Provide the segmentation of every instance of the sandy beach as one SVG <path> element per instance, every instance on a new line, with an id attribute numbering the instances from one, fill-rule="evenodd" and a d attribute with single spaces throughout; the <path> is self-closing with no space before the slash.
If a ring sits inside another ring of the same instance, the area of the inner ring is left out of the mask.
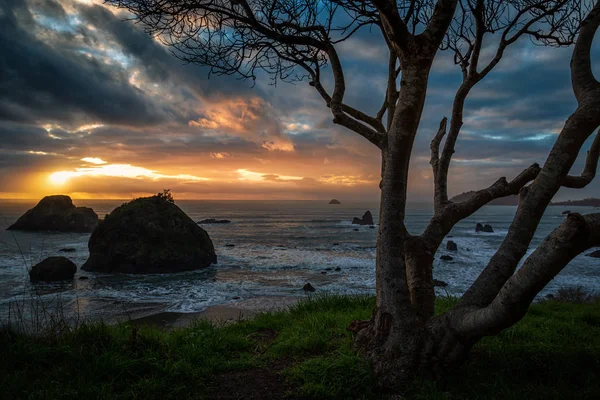
<path id="1" fill-rule="evenodd" d="M 298 302 L 299 298 L 291 297 L 272 297 L 263 296 L 247 299 L 241 299 L 227 304 L 211 306 L 200 312 L 191 313 L 171 312 L 159 312 L 153 313 L 143 316 L 138 316 L 130 319 L 130 323 L 137 326 L 155 326 L 168 329 L 184 327 L 197 320 L 202 319 L 206 319 L 218 324 L 224 324 L 231 323 L 247 319 L 261 312 L 277 311 L 284 310 L 292 306 Z"/>

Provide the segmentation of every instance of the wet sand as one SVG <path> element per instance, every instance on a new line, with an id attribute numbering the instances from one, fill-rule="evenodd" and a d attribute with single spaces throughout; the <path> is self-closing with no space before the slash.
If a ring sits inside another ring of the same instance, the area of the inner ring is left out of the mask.
<path id="1" fill-rule="evenodd" d="M 200 312 L 191 313 L 171 312 L 160 312 L 130 319 L 130 323 L 137 326 L 154 326 L 168 329 L 184 327 L 197 320 L 205 319 L 218 324 L 223 324 L 232 323 L 247 319 L 261 312 L 285 310 L 298 302 L 299 298 L 293 297 L 271 297 L 264 296 L 247 299 L 241 299 L 227 304 L 211 306 Z"/>

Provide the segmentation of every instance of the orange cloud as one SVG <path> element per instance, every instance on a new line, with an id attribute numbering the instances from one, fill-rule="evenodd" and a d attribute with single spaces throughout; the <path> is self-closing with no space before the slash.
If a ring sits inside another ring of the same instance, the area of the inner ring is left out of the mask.
<path id="1" fill-rule="evenodd" d="M 205 116 L 196 120 L 188 121 L 189 126 L 240 137 L 254 142 L 270 151 L 284 151 L 289 152 L 294 151 L 294 146 L 290 139 L 283 133 L 282 124 L 273 107 L 266 101 L 258 97 L 248 99 L 238 98 L 215 101 L 205 105 L 203 109 L 199 110 Z"/>

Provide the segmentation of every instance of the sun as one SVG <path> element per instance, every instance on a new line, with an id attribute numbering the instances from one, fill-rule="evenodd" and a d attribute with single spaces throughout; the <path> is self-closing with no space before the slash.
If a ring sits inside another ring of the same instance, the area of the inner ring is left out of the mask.
<path id="1" fill-rule="evenodd" d="M 59 171 L 61 172 L 56 172 L 51 174 L 49 177 L 50 182 L 55 185 L 62 185 L 66 183 L 70 177 L 71 174 L 67 171 Z"/>

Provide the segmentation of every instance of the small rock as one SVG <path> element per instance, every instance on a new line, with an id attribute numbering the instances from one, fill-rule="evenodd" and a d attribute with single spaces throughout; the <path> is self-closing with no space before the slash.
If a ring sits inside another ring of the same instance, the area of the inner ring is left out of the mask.
<path id="1" fill-rule="evenodd" d="M 241 298 L 238 296 L 233 296 L 232 299 L 234 300 L 238 300 Z"/>
<path id="2" fill-rule="evenodd" d="M 201 221 L 198 221 L 197 224 L 224 224 L 232 222 L 229 220 L 223 219 L 225 220 L 217 220 L 213 218 L 209 218 L 211 219 L 205 219 Z"/>
<path id="3" fill-rule="evenodd" d="M 69 253 L 74 252 L 77 250 L 74 248 L 63 248 L 58 251 L 60 252 L 67 252 Z"/>
<path id="4" fill-rule="evenodd" d="M 439 258 L 442 260 L 447 261 L 452 261 L 453 259 L 454 258 L 448 255 L 443 255 Z"/>
<path id="5" fill-rule="evenodd" d="M 476 232 L 482 232 L 493 233 L 494 231 L 491 225 L 487 224 L 483 225 L 481 223 L 477 223 L 476 228 Z"/>
<path id="6" fill-rule="evenodd" d="M 550 300 L 555 299 L 555 296 L 552 294 L 547 294 L 545 297 L 545 298 Z"/>
<path id="7" fill-rule="evenodd" d="M 341 204 L 341 202 L 340 201 L 336 199 L 332 199 L 328 204 Z"/>
<path id="8" fill-rule="evenodd" d="M 457 251 L 458 249 L 457 244 L 453 241 L 449 240 L 447 243 L 446 248 L 447 250 L 452 251 Z"/>
<path id="9" fill-rule="evenodd" d="M 341 244 L 339 243 L 335 242 L 337 243 L 333 243 L 332 246 L 338 246 Z"/>
<path id="10" fill-rule="evenodd" d="M 359 231 L 359 229 L 358 228 L 354 228 L 353 231 Z"/>
<path id="11" fill-rule="evenodd" d="M 334 271 L 339 272 L 341 271 L 341 267 L 336 267 L 334 270 Z"/>
<path id="12" fill-rule="evenodd" d="M 66 280 L 72 279 L 77 271 L 76 265 L 70 260 L 64 257 L 49 257 L 32 267 L 32 268 L 29 272 L 30 279 L 32 282 L 43 281 L 48 282 Z"/>
<path id="13" fill-rule="evenodd" d="M 225 247 L 235 247 L 235 244 L 225 244 Z"/>
<path id="14" fill-rule="evenodd" d="M 560 214 L 564 215 L 567 215 L 571 213 L 571 211 L 569 210 L 565 210 L 567 211 L 564 211 Z"/>
<path id="15" fill-rule="evenodd" d="M 371 229 L 375 229 L 375 226 L 372 225 L 368 227 Z"/>
<path id="16" fill-rule="evenodd" d="M 314 292 L 317 290 L 309 283 L 308 283 L 303 286 L 303 290 L 306 292 Z"/>
<path id="17" fill-rule="evenodd" d="M 596 251 L 595 251 L 589 254 L 586 255 L 589 257 L 596 258 L 600 258 L 600 250 Z"/>
<path id="18" fill-rule="evenodd" d="M 445 282 L 440 280 L 434 279 L 433 278 L 433 283 L 434 287 L 447 287 L 448 285 L 449 284 Z"/>
<path id="19" fill-rule="evenodd" d="M 326 268 L 325 271 L 331 271 L 334 269 L 330 267 L 328 268 Z"/>
<path id="20" fill-rule="evenodd" d="M 86 276 L 82 276 L 78 278 L 80 279 L 78 280 L 86 280 L 90 279 Z"/>
<path id="21" fill-rule="evenodd" d="M 321 274 L 325 275 L 326 273 L 327 275 L 327 271 L 321 271 Z"/>

